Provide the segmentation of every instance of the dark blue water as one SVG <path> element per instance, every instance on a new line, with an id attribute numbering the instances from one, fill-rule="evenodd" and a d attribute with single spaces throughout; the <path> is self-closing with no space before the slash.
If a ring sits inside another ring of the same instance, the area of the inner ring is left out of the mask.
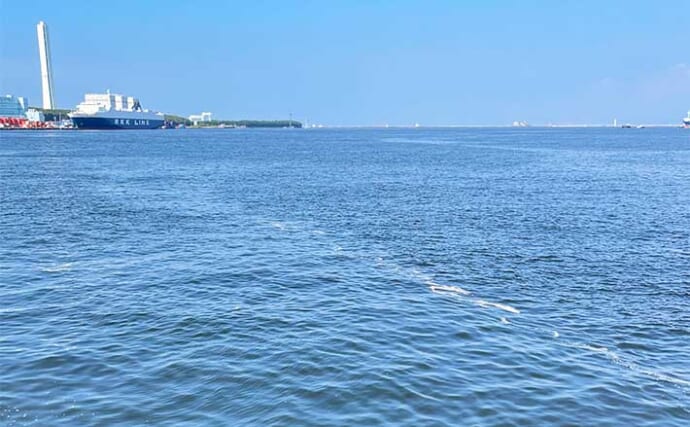
<path id="1" fill-rule="evenodd" d="M 305 426 L 404 425 L 415 426 L 510 425 L 685 426 L 690 420 L 690 132 L 679 129 L 585 130 L 532 129 L 412 130 L 193 130 L 133 132 L 5 132 L 0 135 L 0 425 L 248 425 Z"/>

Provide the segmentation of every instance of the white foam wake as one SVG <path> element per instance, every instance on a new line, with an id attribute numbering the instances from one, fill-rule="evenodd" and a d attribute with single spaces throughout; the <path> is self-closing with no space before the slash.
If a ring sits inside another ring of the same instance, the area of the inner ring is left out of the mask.
<path id="1" fill-rule="evenodd" d="M 415 268 L 404 268 L 395 263 L 388 262 L 380 256 L 375 258 L 377 266 L 387 269 L 398 274 L 402 274 L 426 284 L 431 292 L 447 297 L 469 302 L 484 308 L 495 308 L 515 315 L 522 314 L 519 309 L 510 305 L 488 301 L 484 299 L 472 297 L 472 292 L 459 286 L 447 285 L 434 281 L 432 276 L 426 274 Z M 690 381 L 676 376 L 638 365 L 630 361 L 605 347 L 578 343 L 574 343 L 568 339 L 563 340 L 560 333 L 554 328 L 537 326 L 537 330 L 549 336 L 563 345 L 577 348 L 602 355 L 614 363 L 639 374 L 686 388 L 690 387 Z M 507 317 L 500 317 L 500 322 L 505 325 L 511 324 Z"/>
<path id="2" fill-rule="evenodd" d="M 491 307 L 506 311 L 512 313 L 516 314 L 520 314 L 520 310 L 517 309 L 509 305 L 487 301 L 480 299 L 475 300 L 475 302 L 478 305 L 482 307 Z"/>
<path id="3" fill-rule="evenodd" d="M 61 263 L 63 264 L 52 265 L 54 266 L 43 267 L 39 270 L 50 273 L 63 272 L 71 270 L 72 264 L 73 263 Z"/>
<path id="4" fill-rule="evenodd" d="M 278 221 L 274 221 L 270 223 L 271 226 L 280 230 L 285 230 L 286 228 L 286 224 L 283 222 Z"/>
<path id="5" fill-rule="evenodd" d="M 686 380 L 651 369 L 640 366 L 621 357 L 615 352 L 605 347 L 586 344 L 573 344 L 573 346 L 596 353 L 601 354 L 616 364 L 645 376 L 653 378 L 657 380 L 671 383 L 685 387 L 690 387 L 690 381 Z"/>
<path id="6" fill-rule="evenodd" d="M 430 290 L 435 293 L 444 294 L 453 294 L 465 296 L 471 295 L 471 292 L 467 290 L 457 286 L 439 284 L 431 280 L 427 280 L 426 283 Z M 515 314 L 520 314 L 520 310 L 507 304 L 493 302 L 478 298 L 471 300 L 477 305 L 486 308 L 490 307 L 495 308 Z"/>
<path id="7" fill-rule="evenodd" d="M 470 295 L 471 292 L 459 287 L 455 286 L 447 285 L 443 285 L 436 283 L 432 281 L 427 281 L 426 283 L 429 287 L 432 292 L 441 293 L 455 293 L 463 295 Z"/>

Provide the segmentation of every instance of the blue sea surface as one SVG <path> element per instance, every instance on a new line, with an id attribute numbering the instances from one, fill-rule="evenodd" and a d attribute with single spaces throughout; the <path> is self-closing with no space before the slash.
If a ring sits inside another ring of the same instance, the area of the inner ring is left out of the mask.
<path id="1" fill-rule="evenodd" d="M 679 129 L 506 129 L 459 129 L 223 130 L 0 132 L 0 424 L 11 426 L 141 425 L 212 426 L 576 426 L 690 426 L 690 132 Z"/>

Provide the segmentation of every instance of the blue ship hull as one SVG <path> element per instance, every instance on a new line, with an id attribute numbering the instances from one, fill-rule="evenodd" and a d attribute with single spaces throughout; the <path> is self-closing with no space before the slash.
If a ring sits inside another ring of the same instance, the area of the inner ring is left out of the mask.
<path id="1" fill-rule="evenodd" d="M 98 117 L 72 117 L 73 127 L 80 129 L 154 129 L 161 128 L 164 124 L 164 119 L 122 119 Z"/>

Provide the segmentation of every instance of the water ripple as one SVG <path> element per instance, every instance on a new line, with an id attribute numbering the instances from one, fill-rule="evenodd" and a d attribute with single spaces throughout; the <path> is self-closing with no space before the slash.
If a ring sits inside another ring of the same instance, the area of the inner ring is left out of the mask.
<path id="1" fill-rule="evenodd" d="M 690 330 L 688 258 L 690 251 L 690 150 L 686 134 L 674 129 L 622 132 L 606 129 L 500 129 L 251 131 L 235 130 L 147 132 L 13 132 L 0 138 L 0 388 L 0 424 L 9 425 L 585 425 L 686 426 L 690 421 Z"/>

